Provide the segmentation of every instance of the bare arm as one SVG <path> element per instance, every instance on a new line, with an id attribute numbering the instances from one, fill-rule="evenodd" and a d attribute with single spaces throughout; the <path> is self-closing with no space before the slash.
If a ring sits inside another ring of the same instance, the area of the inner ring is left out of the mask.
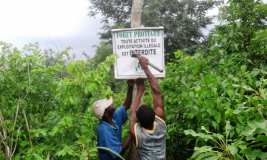
<path id="1" fill-rule="evenodd" d="M 162 96 L 161 94 L 159 85 L 156 78 L 154 76 L 150 71 L 148 67 L 148 60 L 144 57 L 140 56 L 138 57 L 139 61 L 139 62 L 147 77 L 152 91 L 153 101 L 153 105 L 155 114 L 160 117 L 160 118 L 165 119 L 164 108 L 164 106 Z"/>
<path id="2" fill-rule="evenodd" d="M 128 86 L 127 95 L 125 100 L 123 104 L 125 106 L 126 110 L 130 108 L 132 102 L 133 88 L 134 84 L 134 80 L 128 80 L 127 82 Z"/>
<path id="3" fill-rule="evenodd" d="M 141 99 L 143 95 L 145 87 L 144 89 L 144 80 L 139 79 L 139 80 L 136 81 L 137 89 L 136 97 L 135 98 L 131 106 L 130 119 L 130 131 L 132 136 L 135 137 L 134 127 L 136 123 L 137 120 L 136 115 L 136 111 L 139 106 L 141 102 Z"/>

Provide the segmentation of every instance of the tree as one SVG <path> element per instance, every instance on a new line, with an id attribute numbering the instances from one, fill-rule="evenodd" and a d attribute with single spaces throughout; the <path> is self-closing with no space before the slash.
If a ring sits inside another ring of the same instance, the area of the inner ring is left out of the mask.
<path id="1" fill-rule="evenodd" d="M 222 25 L 216 27 L 213 34 L 211 34 L 209 42 L 212 50 L 216 52 L 227 54 L 235 54 L 239 52 L 243 56 L 247 58 L 254 64 L 260 64 L 257 62 L 261 61 L 266 63 L 267 59 L 266 48 L 266 38 L 267 32 L 266 28 L 267 12 L 267 4 L 265 4 L 260 0 L 242 0 L 240 1 L 228 0 L 228 3 L 222 7 L 222 11 L 220 17 Z"/>
<path id="2" fill-rule="evenodd" d="M 145 26 L 164 26 L 165 30 L 166 37 L 165 38 L 166 52 L 172 52 L 178 49 L 182 49 L 189 48 L 200 43 L 202 38 L 204 37 L 200 29 L 211 23 L 212 18 L 206 16 L 207 10 L 213 7 L 218 2 L 214 1 L 208 1 L 186 0 L 179 1 L 175 0 L 162 0 L 160 1 L 148 0 L 146 4 L 144 9 L 144 13 L 143 17 Z"/>
<path id="3" fill-rule="evenodd" d="M 175 0 L 145 0 L 144 5 L 142 20 L 142 25 L 151 27 L 156 26 L 163 26 L 165 29 L 166 38 L 165 36 L 165 49 L 167 53 L 171 53 L 176 50 L 179 49 L 191 48 L 195 45 L 200 44 L 204 37 L 200 29 L 205 27 L 211 23 L 212 17 L 207 17 L 206 13 L 210 9 L 215 5 L 219 4 L 219 1 L 215 1 L 205 0 L 201 1 L 197 0 L 183 0 L 179 1 Z M 101 38 L 110 40 L 111 37 L 110 30 L 112 27 L 117 28 L 130 27 L 130 23 L 131 1 L 129 0 L 90 0 L 92 4 L 90 15 L 94 15 L 100 13 L 105 17 L 104 21 L 105 23 L 104 28 L 107 32 L 101 35 Z M 171 54 L 169 58 L 173 57 Z"/>
<path id="4" fill-rule="evenodd" d="M 102 41 L 101 43 L 100 41 L 100 43 L 96 50 L 96 53 L 93 59 L 92 58 L 92 63 L 97 64 L 98 64 L 105 60 L 106 57 L 112 54 L 112 47 L 110 43 Z"/>

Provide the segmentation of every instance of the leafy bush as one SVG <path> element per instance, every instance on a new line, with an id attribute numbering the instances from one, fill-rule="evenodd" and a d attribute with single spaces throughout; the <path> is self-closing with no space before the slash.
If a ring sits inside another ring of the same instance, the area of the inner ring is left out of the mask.
<path id="1" fill-rule="evenodd" d="M 267 121 L 267 74 L 266 47 L 267 43 L 266 38 L 266 5 L 260 1 L 248 0 L 240 1 L 228 1 L 228 5 L 224 6 L 223 11 L 222 18 L 224 25 L 218 26 L 212 34 L 210 35 L 208 53 L 202 53 L 202 51 L 193 56 L 186 56 L 181 51 L 176 52 L 176 58 L 173 63 L 168 64 L 168 72 L 167 77 L 162 83 L 168 115 L 167 117 L 168 129 L 168 144 L 169 159 L 173 159 L 180 156 L 180 159 L 189 158 L 193 151 L 192 159 L 247 159 L 251 160 L 258 159 L 267 159 L 266 148 L 267 150 L 267 134 L 266 129 Z"/>
<path id="2" fill-rule="evenodd" d="M 207 158 L 216 159 L 214 153 L 218 158 L 218 153 L 222 157 L 227 156 L 224 158 L 235 159 L 241 157 L 249 159 L 254 159 L 258 158 L 265 159 L 266 155 L 265 151 L 267 146 L 266 139 L 267 138 L 265 126 L 267 125 L 266 121 L 267 115 L 267 88 L 267 66 L 264 64 L 257 68 L 250 69 L 244 64 L 238 64 L 240 58 L 234 55 L 230 56 L 226 56 L 218 61 L 214 61 L 214 57 L 210 56 L 196 55 L 192 57 L 183 55 L 181 52 L 176 52 L 176 62 L 168 65 L 168 71 L 167 78 L 161 83 L 167 108 L 168 139 L 169 145 L 168 144 L 169 155 L 175 157 L 188 154 L 190 153 L 190 147 L 199 146 L 205 146 L 197 149 L 192 158 L 193 159 L 203 159 Z"/>
<path id="3" fill-rule="evenodd" d="M 1 139 L 0 143 L 1 157 L 5 157 L 5 159 L 84 159 L 96 159 L 96 136 L 94 131 L 98 120 L 93 116 L 89 106 L 98 98 L 111 95 L 111 88 L 106 84 L 109 77 L 110 64 L 114 61 L 112 57 L 107 58 L 105 62 L 92 69 L 86 61 L 74 61 L 66 62 L 64 59 L 66 52 L 59 54 L 54 64 L 47 64 L 47 59 L 46 54 L 34 45 L 32 45 L 21 51 L 5 43 L 1 43 L 0 50 L 0 54 L 1 58 L 0 63 L 0 109 L 0 126 L 1 130 L 0 133 Z M 51 56 L 48 60 L 51 61 Z"/>

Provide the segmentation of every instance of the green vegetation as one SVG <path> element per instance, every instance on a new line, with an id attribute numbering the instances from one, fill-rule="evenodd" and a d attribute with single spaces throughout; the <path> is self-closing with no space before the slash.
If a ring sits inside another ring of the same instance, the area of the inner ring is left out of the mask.
<path id="1" fill-rule="evenodd" d="M 0 88 L 1 92 L 0 99 L 0 122 L 1 150 L 0 154 L 2 158 L 9 159 L 36 159 L 87 159 L 87 157 L 96 158 L 96 136 L 94 132 L 97 121 L 88 107 L 95 99 L 112 94 L 111 90 L 106 82 L 109 79 L 107 74 L 113 61 L 111 57 L 104 62 L 106 63 L 101 64 L 95 69 L 90 69 L 90 66 L 84 61 L 72 61 L 65 65 L 63 58 L 65 53 L 61 53 L 61 59 L 58 59 L 56 63 L 50 65 L 46 65 L 47 59 L 42 51 L 33 46 L 27 49 L 20 51 L 1 42 L 1 58 L 0 63 L 1 69 Z M 31 54 L 26 57 L 25 53 Z"/>
<path id="2" fill-rule="evenodd" d="M 243 0 L 239 1 L 229 0 L 228 5 L 222 8 L 223 12 L 221 16 L 222 25 L 218 26 L 209 36 L 207 45 L 197 49 L 197 53 L 191 56 L 180 50 L 173 52 L 172 61 L 167 64 L 167 75 L 165 79 L 160 80 L 166 108 L 168 130 L 167 141 L 167 160 L 183 159 L 202 160 L 210 159 L 215 160 L 267 160 L 267 35 L 266 23 L 267 5 L 254 0 Z M 23 50 L 19 50 L 6 43 L 0 42 L 0 159 L 29 160 L 54 160 L 69 159 L 74 160 L 79 159 L 83 160 L 96 159 L 96 141 L 95 128 L 98 121 L 92 114 L 91 105 L 97 99 L 110 95 L 114 97 L 115 105 L 119 105 L 124 100 L 126 85 L 120 81 L 114 80 L 111 68 L 115 57 L 101 55 L 111 51 L 111 46 L 107 43 L 102 43 L 97 52 L 102 53 L 91 60 L 68 60 L 68 52 L 56 53 L 48 53 L 41 50 L 35 45 L 26 46 Z M 148 90 L 143 101 L 150 102 L 151 98 Z M 128 130 L 124 130 L 124 134 L 128 134 Z"/>

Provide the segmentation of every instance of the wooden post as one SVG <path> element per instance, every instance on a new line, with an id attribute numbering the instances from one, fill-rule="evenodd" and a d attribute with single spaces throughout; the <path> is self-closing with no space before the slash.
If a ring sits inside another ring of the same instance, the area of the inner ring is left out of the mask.
<path id="1" fill-rule="evenodd" d="M 131 28 L 140 27 L 141 27 L 142 13 L 144 0 L 133 0 L 131 14 Z"/>
<path id="2" fill-rule="evenodd" d="M 141 27 L 142 13 L 144 0 L 133 0 L 132 2 L 131 19 L 131 28 L 134 28 Z M 129 152 L 127 159 L 128 160 L 138 160 L 137 152 L 135 144 L 133 138 L 131 141 Z M 133 95 L 133 99 L 131 100 L 134 100 L 136 95 L 137 90 L 136 86 L 134 86 Z"/>

